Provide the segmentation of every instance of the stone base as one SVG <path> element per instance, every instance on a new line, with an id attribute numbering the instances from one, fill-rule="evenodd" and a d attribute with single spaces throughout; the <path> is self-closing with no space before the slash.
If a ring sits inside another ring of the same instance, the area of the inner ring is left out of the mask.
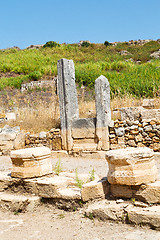
<path id="1" fill-rule="evenodd" d="M 30 148 L 12 151 L 11 150 L 12 170 L 11 175 L 12 177 L 21 178 L 30 178 L 37 177 L 52 173 L 52 166 L 50 156 L 51 156 L 51 152 L 49 148 L 45 147 L 37 147 L 35 148 Z"/>

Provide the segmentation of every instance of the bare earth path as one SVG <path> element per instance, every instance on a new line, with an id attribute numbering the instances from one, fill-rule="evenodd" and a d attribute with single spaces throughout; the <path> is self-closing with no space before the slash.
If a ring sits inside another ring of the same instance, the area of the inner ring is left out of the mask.
<path id="1" fill-rule="evenodd" d="M 137 226 L 134 227 L 130 225 L 118 223 L 97 221 L 97 219 L 91 220 L 85 217 L 84 216 L 83 210 L 78 211 L 74 212 L 66 212 L 62 210 L 56 209 L 52 206 L 46 205 L 42 205 L 33 213 L 19 213 L 18 215 L 14 215 L 14 213 L 0 210 L 0 240 L 8 240 L 12 239 L 21 240 L 80 240 L 123 240 L 160 240 L 160 232 L 146 228 L 141 228 Z M 61 158 L 61 163 L 62 161 L 64 171 L 73 171 L 77 168 L 79 173 L 88 173 L 94 168 L 96 173 L 101 177 L 107 176 L 107 162 L 103 159 L 72 158 L 66 157 L 68 158 Z M 11 163 L 9 157 L 0 157 L 0 171 L 11 169 Z M 52 161 L 53 167 L 58 159 L 54 159 Z"/>

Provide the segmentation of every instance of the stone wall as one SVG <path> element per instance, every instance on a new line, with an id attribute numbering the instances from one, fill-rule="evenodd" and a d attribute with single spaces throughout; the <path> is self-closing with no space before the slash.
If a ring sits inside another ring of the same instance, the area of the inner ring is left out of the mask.
<path id="1" fill-rule="evenodd" d="M 122 120 L 124 121 L 118 120 L 114 121 L 114 126 L 111 128 L 109 128 L 110 149 L 116 149 L 128 147 L 128 146 L 133 147 L 141 147 L 146 146 L 151 148 L 155 151 L 160 151 L 160 120 L 150 119 L 141 119 L 141 117 L 138 118 L 140 119 L 129 121 L 131 120 Z"/>
<path id="2" fill-rule="evenodd" d="M 57 129 L 53 128 L 48 132 L 41 132 L 38 134 L 31 134 L 27 133 L 25 137 L 25 146 L 26 148 L 33 147 L 46 146 L 50 148 L 52 150 L 61 150 L 62 148 L 61 133 L 60 129 Z"/>

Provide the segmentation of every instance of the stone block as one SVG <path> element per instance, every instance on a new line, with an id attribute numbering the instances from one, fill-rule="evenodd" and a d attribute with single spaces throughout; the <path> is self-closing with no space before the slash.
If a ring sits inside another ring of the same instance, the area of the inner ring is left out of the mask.
<path id="1" fill-rule="evenodd" d="M 115 150 L 111 150 L 106 153 L 106 159 L 108 162 L 109 167 L 108 178 L 109 183 L 113 184 L 128 185 L 139 185 L 147 183 L 155 182 L 155 181 L 157 177 L 157 169 L 155 165 L 154 159 L 154 155 L 153 150 L 152 150 L 148 148 L 125 148 L 127 149 Z"/>
<path id="2" fill-rule="evenodd" d="M 77 139 L 90 138 L 95 138 L 96 119 L 94 118 L 84 118 L 86 119 L 81 119 L 73 120 L 72 123 L 72 136 L 74 139 L 79 138 Z"/>
<path id="3" fill-rule="evenodd" d="M 50 156 L 51 156 L 51 152 L 49 148 L 45 147 L 38 147 L 34 148 L 30 148 L 17 150 L 11 151 L 11 155 L 10 155 L 12 162 L 12 170 L 11 175 L 12 177 L 23 178 L 30 178 L 37 177 L 52 173 L 52 166 Z"/>
<path id="4" fill-rule="evenodd" d="M 131 186 L 123 185 L 111 184 L 110 189 L 112 196 L 118 198 L 126 198 L 126 199 L 134 197 L 135 191 L 135 189 Z"/>
<path id="5" fill-rule="evenodd" d="M 156 181 L 156 182 L 140 186 L 139 190 L 135 192 L 135 197 L 141 201 L 143 201 L 149 203 L 155 203 L 159 204 L 160 202 L 160 181 Z"/>
<path id="6" fill-rule="evenodd" d="M 13 212 L 23 212 L 27 211 L 32 212 L 35 210 L 38 205 L 40 205 L 40 198 L 36 196 L 27 196 L 19 195 L 8 193 L 1 192 L 0 195 L 0 207 L 5 210 L 9 210 Z"/>
<path id="7" fill-rule="evenodd" d="M 85 184 L 83 184 L 81 193 L 82 195 L 82 200 L 86 202 L 87 201 L 99 198 L 105 198 L 105 194 L 106 196 L 109 192 L 109 184 L 107 180 L 107 178 L 105 178 L 103 179 L 98 181 L 96 180 L 89 182 Z"/>

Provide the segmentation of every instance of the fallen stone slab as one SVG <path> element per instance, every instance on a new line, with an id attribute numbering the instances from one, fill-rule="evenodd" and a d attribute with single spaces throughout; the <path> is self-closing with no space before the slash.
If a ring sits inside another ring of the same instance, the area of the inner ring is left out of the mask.
<path id="1" fill-rule="evenodd" d="M 126 208 L 128 205 L 128 203 L 123 203 L 117 204 L 116 201 L 101 200 L 103 201 L 94 202 L 96 203 L 91 203 L 85 211 L 85 215 L 90 218 L 94 218 L 94 217 L 99 219 L 103 221 L 111 220 L 114 221 L 125 221 L 125 217 L 124 208 Z"/>
<path id="2" fill-rule="evenodd" d="M 5 210 L 9 210 L 13 212 L 23 212 L 27 211 L 31 212 L 35 210 L 40 204 L 40 198 L 37 196 L 30 196 L 16 195 L 16 194 L 0 192 L 0 207 Z"/>
<path id="3" fill-rule="evenodd" d="M 109 220 L 118 222 L 119 221 L 123 222 L 124 223 L 131 223 L 139 225 L 147 225 L 151 227 L 152 228 L 159 230 L 160 228 L 160 206 L 148 206 L 137 207 L 132 204 L 128 202 L 116 203 L 116 201 L 113 201 L 104 200 L 93 203 L 91 203 L 85 210 L 85 215 L 91 219 L 96 218 L 100 220 L 105 221 Z"/>
<path id="4" fill-rule="evenodd" d="M 45 147 L 36 147 L 34 148 L 21 149 L 19 150 L 11 151 L 11 155 L 10 155 L 12 162 L 12 168 L 11 175 L 12 177 L 21 178 L 30 178 L 37 177 L 45 175 L 52 173 L 52 166 L 50 156 L 51 156 L 51 152 L 49 148 Z"/>
<path id="5" fill-rule="evenodd" d="M 155 229 L 160 230 L 160 206 L 154 206 L 146 208 L 135 207 L 131 207 L 131 206 L 127 208 L 126 209 L 128 221 L 129 223 L 133 223 L 139 225 L 146 225 L 150 226 L 150 227 Z"/>
<path id="6" fill-rule="evenodd" d="M 157 169 L 155 165 L 154 157 L 154 153 L 153 150 L 145 147 L 141 147 L 139 148 L 130 148 L 114 150 L 109 150 L 111 151 L 106 152 L 106 160 L 108 161 L 109 169 L 108 176 L 108 180 L 110 184 L 129 185 L 139 185 L 148 183 L 155 182 L 157 178 Z"/>

